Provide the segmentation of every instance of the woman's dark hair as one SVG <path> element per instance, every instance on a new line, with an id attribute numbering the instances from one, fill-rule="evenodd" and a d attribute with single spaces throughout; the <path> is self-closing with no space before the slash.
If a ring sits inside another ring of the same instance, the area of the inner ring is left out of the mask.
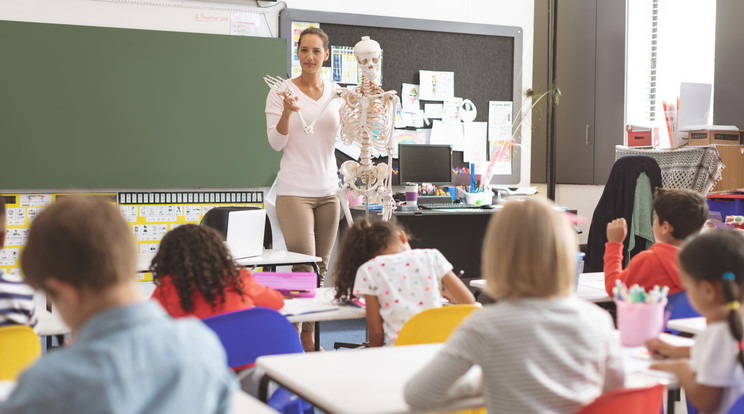
<path id="1" fill-rule="evenodd" d="M 742 322 L 738 310 L 742 297 L 744 281 L 744 236 L 738 230 L 719 228 L 695 237 L 685 244 L 679 254 L 679 266 L 696 281 L 708 281 L 721 288 L 729 309 L 728 321 L 731 333 L 739 344 L 738 361 L 744 368 L 744 352 L 742 348 L 743 332 Z"/>
<path id="2" fill-rule="evenodd" d="M 334 271 L 334 281 L 336 289 L 336 298 L 343 301 L 353 298 L 353 288 L 357 271 L 361 265 L 373 258 L 386 246 L 395 240 L 403 229 L 394 222 L 377 221 L 371 224 L 365 218 L 355 222 L 345 233 L 341 242 L 339 252 L 339 259 Z"/>
<path id="3" fill-rule="evenodd" d="M 329 38 L 327 34 L 321 29 L 316 27 L 308 27 L 302 31 L 299 37 L 297 45 L 300 46 L 302 41 L 302 37 L 307 34 L 312 34 L 316 35 L 320 37 L 322 41 L 324 50 L 329 50 Z"/>
<path id="4" fill-rule="evenodd" d="M 191 224 L 186 224 L 169 231 L 162 240 L 150 267 L 154 282 L 157 286 L 165 276 L 169 275 L 178 293 L 181 306 L 184 311 L 190 311 L 194 309 L 193 296 L 197 289 L 214 309 L 217 305 L 217 299 L 224 305 L 225 299 L 225 287 L 232 286 L 243 298 L 243 285 L 236 265 L 220 234 L 212 228 Z"/>

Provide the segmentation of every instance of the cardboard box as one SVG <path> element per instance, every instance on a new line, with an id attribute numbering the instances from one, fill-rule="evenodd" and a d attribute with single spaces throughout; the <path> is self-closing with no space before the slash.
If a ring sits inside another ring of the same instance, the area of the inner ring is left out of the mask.
<path id="1" fill-rule="evenodd" d="M 690 131 L 688 143 L 689 146 L 700 146 L 716 144 L 719 145 L 741 145 L 741 135 L 739 131 L 727 131 L 705 130 L 697 130 L 695 131 Z"/>
<path id="2" fill-rule="evenodd" d="M 627 139 L 627 147 L 649 147 L 653 146 L 654 142 L 658 142 L 658 128 L 652 128 L 633 125 L 626 125 Z"/>
<path id="3" fill-rule="evenodd" d="M 722 179 L 714 186 L 713 191 L 720 191 L 731 190 L 740 188 L 744 188 L 744 146 L 734 145 L 716 145 L 720 157 L 725 166 L 722 172 Z"/>

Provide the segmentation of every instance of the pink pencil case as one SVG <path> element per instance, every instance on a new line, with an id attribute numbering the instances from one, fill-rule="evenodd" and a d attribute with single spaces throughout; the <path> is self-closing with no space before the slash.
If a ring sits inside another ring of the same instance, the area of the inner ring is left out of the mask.
<path id="1" fill-rule="evenodd" d="M 255 272 L 252 275 L 259 284 L 270 287 L 280 292 L 285 296 L 300 298 L 310 298 L 315 297 L 317 286 L 317 275 L 312 272 Z"/>

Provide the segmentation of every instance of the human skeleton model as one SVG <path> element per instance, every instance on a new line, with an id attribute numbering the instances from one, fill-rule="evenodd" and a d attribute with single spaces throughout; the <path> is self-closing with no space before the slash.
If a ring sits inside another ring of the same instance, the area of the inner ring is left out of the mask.
<path id="1" fill-rule="evenodd" d="M 338 196 L 342 203 L 347 221 L 350 227 L 353 221 L 350 214 L 346 192 L 350 191 L 353 197 L 364 196 L 368 207 L 370 200 L 381 200 L 383 220 L 389 220 L 395 207 L 391 183 L 392 171 L 390 166 L 392 159 L 392 133 L 394 125 L 394 114 L 399 101 L 395 91 L 384 92 L 375 81 L 380 69 L 381 53 L 379 43 L 365 36 L 355 46 L 354 51 L 362 75 L 360 85 L 340 90 L 331 96 L 320 111 L 319 118 L 332 99 L 340 98 L 345 101 L 340 110 L 341 131 L 340 138 L 347 146 L 355 141 L 361 145 L 360 162 L 346 161 L 341 166 L 340 171 L 344 178 L 344 183 L 338 191 Z M 266 75 L 263 79 L 271 89 L 290 97 L 294 97 L 287 80 Z M 388 163 L 372 164 L 373 150 L 380 152 L 385 151 L 388 155 Z M 298 115 L 306 133 L 312 134 L 314 125 L 318 118 L 308 125 L 298 110 Z M 355 180 L 360 178 L 363 188 L 357 188 Z"/>
<path id="2" fill-rule="evenodd" d="M 343 143 L 348 145 L 355 141 L 361 145 L 360 162 L 346 161 L 340 166 L 340 171 L 344 178 L 344 182 L 338 193 L 342 203 L 348 224 L 353 224 L 345 195 L 348 190 L 354 198 L 363 195 L 368 206 L 370 200 L 379 200 L 382 205 L 382 220 L 389 220 L 395 207 L 391 183 L 392 175 L 391 163 L 392 159 L 392 135 L 395 111 L 399 101 L 395 91 L 383 91 L 375 80 L 380 69 L 381 59 L 381 50 L 378 42 L 364 36 L 355 46 L 354 51 L 361 74 L 361 81 L 358 86 L 345 88 L 338 94 L 345 101 L 340 110 L 341 126 L 340 137 Z M 388 156 L 388 164 L 381 163 L 374 167 L 372 161 L 373 150 L 377 152 L 386 152 Z M 358 178 L 362 182 L 362 188 L 358 188 L 355 183 Z"/>

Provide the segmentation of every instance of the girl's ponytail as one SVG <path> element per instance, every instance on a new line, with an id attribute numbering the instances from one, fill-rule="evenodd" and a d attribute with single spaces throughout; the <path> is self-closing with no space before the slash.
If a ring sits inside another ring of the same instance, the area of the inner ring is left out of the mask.
<path id="1" fill-rule="evenodd" d="M 740 364 L 744 367 L 744 335 L 741 318 L 738 311 L 740 304 L 738 299 L 739 295 L 739 287 L 736 282 L 734 273 L 730 272 L 725 272 L 723 276 L 722 290 L 729 309 L 729 313 L 727 318 L 730 330 L 738 345 L 738 353 L 737 358 Z"/>

